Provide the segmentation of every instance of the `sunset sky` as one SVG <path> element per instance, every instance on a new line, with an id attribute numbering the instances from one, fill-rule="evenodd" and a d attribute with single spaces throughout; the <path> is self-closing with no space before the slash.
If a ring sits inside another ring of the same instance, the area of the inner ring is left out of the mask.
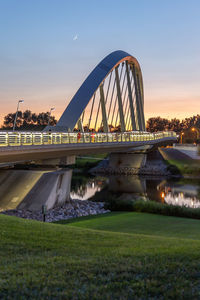
<path id="1" fill-rule="evenodd" d="M 0 124 L 3 120 L 3 116 L 10 112 L 15 112 L 18 99 L 25 99 L 21 106 L 22 110 L 29 109 L 35 112 L 48 111 L 51 107 L 55 107 L 54 115 L 59 118 L 66 106 L 89 73 L 101 59 L 111 52 L 119 49 L 128 52 L 137 58 L 141 66 L 144 80 L 145 102 L 145 113 L 146 119 L 152 116 L 172 117 L 183 118 L 200 113 L 200 0 L 194 0 L 119 0 L 14 0 L 0 0 Z"/>

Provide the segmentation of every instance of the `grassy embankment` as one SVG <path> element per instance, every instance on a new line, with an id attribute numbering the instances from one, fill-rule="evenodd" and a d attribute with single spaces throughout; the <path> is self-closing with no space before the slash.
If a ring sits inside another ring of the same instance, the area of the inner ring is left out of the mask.
<path id="1" fill-rule="evenodd" d="M 169 165 L 176 166 L 177 169 L 179 170 L 180 174 L 185 175 L 200 175 L 200 162 L 196 160 L 190 161 L 192 160 L 180 160 L 170 159 L 166 161 Z"/>
<path id="2" fill-rule="evenodd" d="M 83 172 L 88 170 L 94 167 L 101 161 L 106 158 L 108 154 L 106 153 L 98 153 L 100 154 L 84 155 L 83 157 L 79 156 L 76 158 L 76 162 L 73 168 L 77 169 L 81 169 Z"/>
<path id="3" fill-rule="evenodd" d="M 49 224 L 26 220 L 0 215 L 1 238 L 0 251 L 0 299 L 143 299 L 191 299 L 199 299 L 200 272 L 200 230 L 199 221 L 195 220 L 136 213 L 112 213 L 105 215 L 78 219 L 62 224 Z"/>
<path id="4" fill-rule="evenodd" d="M 169 170 L 174 174 L 176 175 L 180 174 L 181 175 L 190 175 L 199 176 L 200 174 L 200 160 L 196 160 L 188 157 L 188 159 L 186 155 L 184 159 L 183 157 L 185 156 L 180 153 L 180 158 L 177 152 L 177 150 L 173 151 L 173 149 L 165 149 L 165 150 L 161 148 L 160 151 L 165 161 L 168 165 Z"/>

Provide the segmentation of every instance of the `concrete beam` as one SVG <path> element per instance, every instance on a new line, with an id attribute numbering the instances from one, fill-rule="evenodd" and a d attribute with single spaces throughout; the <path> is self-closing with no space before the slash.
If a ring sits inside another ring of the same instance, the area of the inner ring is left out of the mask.
<path id="1" fill-rule="evenodd" d="M 75 164 L 75 156 L 67 156 L 65 157 L 55 158 L 43 159 L 39 160 L 35 160 L 34 163 L 38 165 L 53 166 L 65 166 Z"/>

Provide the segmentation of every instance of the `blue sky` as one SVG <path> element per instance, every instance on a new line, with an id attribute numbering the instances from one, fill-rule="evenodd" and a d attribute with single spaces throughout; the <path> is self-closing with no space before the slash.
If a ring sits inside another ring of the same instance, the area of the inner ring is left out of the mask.
<path id="1" fill-rule="evenodd" d="M 145 112 L 146 118 L 157 115 L 168 117 L 183 117 L 199 113 L 200 109 L 200 40 L 199 36 L 200 24 L 200 0 L 194 0 L 127 0 L 123 1 L 113 0 L 76 0 L 72 1 L 54 0 L 0 0 L 0 101 L 1 105 L 0 122 L 5 114 L 15 111 L 17 99 L 24 98 L 23 109 L 30 109 L 37 112 L 49 110 L 50 107 L 55 106 L 55 116 L 59 117 L 67 104 L 88 74 L 103 57 L 113 51 L 120 49 L 128 52 L 137 58 L 141 66 L 143 74 L 145 91 Z M 73 40 L 74 35 L 78 35 L 77 39 Z"/>

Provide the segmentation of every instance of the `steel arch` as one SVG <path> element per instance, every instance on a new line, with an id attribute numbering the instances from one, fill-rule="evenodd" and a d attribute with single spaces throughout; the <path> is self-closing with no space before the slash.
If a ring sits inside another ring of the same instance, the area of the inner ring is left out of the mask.
<path id="1" fill-rule="evenodd" d="M 144 115 L 144 100 L 143 83 L 141 70 L 138 62 L 135 57 L 132 56 L 126 52 L 119 50 L 111 53 L 102 60 L 94 69 L 89 75 L 83 83 L 72 99 L 63 113 L 57 124 L 54 128 L 54 130 L 59 131 L 73 130 L 74 127 L 78 121 L 82 113 L 88 104 L 92 97 L 95 92 L 111 71 L 117 67 L 121 63 L 127 61 L 128 63 L 133 65 L 135 69 L 135 73 L 138 78 L 139 89 L 140 95 L 140 103 L 142 111 L 141 123 L 140 130 L 145 130 Z"/>

